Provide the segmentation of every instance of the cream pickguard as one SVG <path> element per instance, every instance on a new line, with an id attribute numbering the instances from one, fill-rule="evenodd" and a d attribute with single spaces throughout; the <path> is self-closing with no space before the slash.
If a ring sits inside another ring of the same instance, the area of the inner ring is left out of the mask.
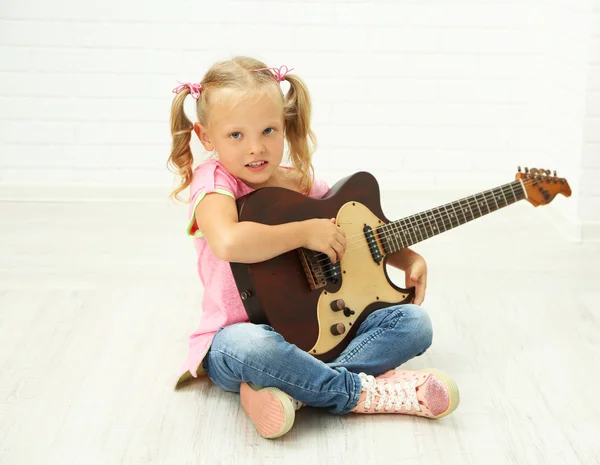
<path id="1" fill-rule="evenodd" d="M 337 215 L 336 222 L 345 232 L 347 240 L 347 250 L 341 261 L 342 279 L 342 285 L 338 292 L 332 293 L 326 291 L 322 292 L 318 302 L 317 315 L 319 326 L 319 335 L 316 343 L 309 352 L 316 355 L 326 353 L 338 345 L 358 319 L 366 307 L 376 301 L 391 302 L 400 302 L 407 298 L 408 294 L 399 292 L 390 286 L 385 274 L 383 260 L 379 263 L 374 261 L 367 245 L 363 230 L 365 224 L 369 225 L 374 229 L 384 223 L 365 206 L 358 202 L 348 202 L 342 206 Z M 343 311 L 332 311 L 331 303 L 341 298 L 347 307 L 356 313 L 347 317 Z M 331 328 L 336 326 L 340 329 L 343 324 L 344 332 L 338 335 L 333 334 Z"/>

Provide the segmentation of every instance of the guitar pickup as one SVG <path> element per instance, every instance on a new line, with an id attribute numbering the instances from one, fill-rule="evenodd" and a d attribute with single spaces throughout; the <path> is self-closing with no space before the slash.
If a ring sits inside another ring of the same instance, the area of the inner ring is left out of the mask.
<path id="1" fill-rule="evenodd" d="M 363 231 L 366 240 L 369 247 L 370 252 L 374 261 L 378 264 L 381 262 L 383 257 L 376 241 L 375 235 L 372 229 L 369 225 L 365 224 Z"/>

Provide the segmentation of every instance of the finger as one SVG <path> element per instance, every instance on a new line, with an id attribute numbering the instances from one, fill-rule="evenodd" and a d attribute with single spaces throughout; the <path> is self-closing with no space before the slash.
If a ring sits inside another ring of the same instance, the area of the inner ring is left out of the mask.
<path id="1" fill-rule="evenodd" d="M 327 253 L 327 254 L 330 259 L 332 264 L 333 264 L 336 262 L 337 256 L 337 252 L 332 248 L 331 247 Z"/>
<path id="2" fill-rule="evenodd" d="M 424 287 L 421 285 L 417 285 L 415 295 L 414 304 L 419 305 L 423 304 L 424 298 Z"/>
<path id="3" fill-rule="evenodd" d="M 416 304 L 414 305 L 420 305 L 423 303 L 424 297 L 423 293 L 420 288 L 420 286 L 416 288 L 415 299 L 414 303 Z"/>
<path id="4" fill-rule="evenodd" d="M 346 239 L 344 235 L 338 234 L 336 237 L 336 239 L 339 243 L 343 245 L 344 249 L 346 248 L 347 244 L 347 243 Z"/>
<path id="5" fill-rule="evenodd" d="M 332 247 L 335 251 L 336 252 L 336 256 L 341 260 L 341 259 L 344 254 L 344 249 L 342 245 L 338 242 L 334 242 L 332 245 Z"/>
<path id="6" fill-rule="evenodd" d="M 345 242 L 338 242 L 340 249 L 340 259 L 345 255 L 346 251 L 346 246 Z"/>

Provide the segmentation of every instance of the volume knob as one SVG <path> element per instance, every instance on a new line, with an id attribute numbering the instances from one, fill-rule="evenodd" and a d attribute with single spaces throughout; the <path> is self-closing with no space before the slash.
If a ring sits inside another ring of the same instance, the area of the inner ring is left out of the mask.
<path id="1" fill-rule="evenodd" d="M 345 333 L 345 325 L 342 323 L 338 323 L 333 325 L 332 325 L 330 329 L 332 334 L 337 336 L 342 334 Z"/>
<path id="2" fill-rule="evenodd" d="M 333 311 L 340 311 L 345 309 L 345 303 L 343 299 L 338 299 L 336 300 L 331 302 L 330 307 Z"/>

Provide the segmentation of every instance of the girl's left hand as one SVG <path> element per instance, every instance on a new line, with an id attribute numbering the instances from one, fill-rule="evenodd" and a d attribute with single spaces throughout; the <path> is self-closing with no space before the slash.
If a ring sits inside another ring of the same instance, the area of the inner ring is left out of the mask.
<path id="1" fill-rule="evenodd" d="M 427 266 L 423 257 L 415 253 L 414 257 L 405 269 L 405 277 L 406 287 L 410 287 L 415 286 L 415 297 L 413 303 L 420 306 L 424 300 L 427 283 Z"/>

